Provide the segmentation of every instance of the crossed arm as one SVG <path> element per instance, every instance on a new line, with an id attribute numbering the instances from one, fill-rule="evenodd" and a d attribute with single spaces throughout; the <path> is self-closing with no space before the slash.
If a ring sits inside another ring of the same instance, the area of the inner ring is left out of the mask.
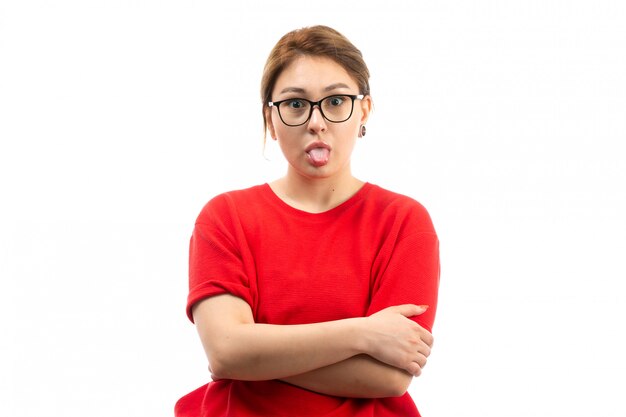
<path id="1" fill-rule="evenodd" d="M 320 323 L 297 325 L 272 325 L 255 323 L 249 305 L 240 298 L 228 294 L 224 294 L 205 299 L 193 307 L 193 316 L 213 374 L 216 379 L 259 380 L 279 379 L 302 388 L 329 395 L 372 398 L 404 395 L 413 377 L 420 375 L 431 349 L 433 338 L 429 332 L 408 318 L 422 313 L 427 309 L 413 305 L 405 305 L 390 307 L 368 317 L 346 319 Z"/>

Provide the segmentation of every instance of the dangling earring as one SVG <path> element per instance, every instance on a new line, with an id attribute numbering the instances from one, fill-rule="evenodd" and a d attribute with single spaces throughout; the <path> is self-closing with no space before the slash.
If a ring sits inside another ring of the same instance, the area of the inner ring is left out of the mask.
<path id="1" fill-rule="evenodd" d="M 364 137 L 366 134 L 366 129 L 365 125 L 361 125 L 360 128 L 359 132 L 358 137 Z"/>

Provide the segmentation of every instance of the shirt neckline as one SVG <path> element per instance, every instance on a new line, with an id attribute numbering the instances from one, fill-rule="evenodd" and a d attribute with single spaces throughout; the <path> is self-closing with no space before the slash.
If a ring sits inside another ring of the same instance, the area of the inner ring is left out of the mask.
<path id="1" fill-rule="evenodd" d="M 298 209 L 290 205 L 280 198 L 272 189 L 268 183 L 262 184 L 262 192 L 269 202 L 283 213 L 303 219 L 314 221 L 325 221 L 330 219 L 334 219 L 341 213 L 352 207 L 359 202 L 363 200 L 373 187 L 372 183 L 365 182 L 350 198 L 338 205 L 326 211 L 318 213 L 313 213 Z"/>

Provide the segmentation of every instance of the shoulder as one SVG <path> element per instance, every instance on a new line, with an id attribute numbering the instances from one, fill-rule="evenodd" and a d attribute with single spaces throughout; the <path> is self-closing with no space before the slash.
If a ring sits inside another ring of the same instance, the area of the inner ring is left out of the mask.
<path id="1" fill-rule="evenodd" d="M 247 188 L 225 192 L 217 195 L 212 198 L 204 205 L 197 218 L 196 223 L 206 223 L 213 222 L 217 219 L 223 219 L 236 216 L 239 211 L 249 209 L 254 206 L 259 204 L 265 191 L 266 184 L 262 184 Z"/>
<path id="2" fill-rule="evenodd" d="M 403 223 L 411 227 L 409 228 L 416 232 L 435 232 L 430 215 L 426 208 L 420 202 L 409 196 L 388 190 L 374 184 L 370 184 L 370 190 L 367 197 L 367 204 L 373 206 L 374 211 L 378 213 L 379 220 L 384 221 L 390 221 Z"/>
<path id="3" fill-rule="evenodd" d="M 418 210 L 426 211 L 423 205 L 413 198 L 406 195 L 391 191 L 374 184 L 369 184 L 370 190 L 368 197 L 379 204 L 386 206 L 391 205 L 397 208 L 408 207 L 406 208 Z"/>

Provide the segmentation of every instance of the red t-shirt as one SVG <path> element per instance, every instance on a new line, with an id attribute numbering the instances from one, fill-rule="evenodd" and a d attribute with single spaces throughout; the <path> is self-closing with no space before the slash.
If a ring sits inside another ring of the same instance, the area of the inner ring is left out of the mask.
<path id="1" fill-rule="evenodd" d="M 436 310 L 439 279 L 438 239 L 426 209 L 413 199 L 366 183 L 353 197 L 329 211 L 313 214 L 293 208 L 278 198 L 267 184 L 219 195 L 204 207 L 197 220 L 190 244 L 189 293 L 187 307 L 187 315 L 192 321 L 191 306 L 204 298 L 225 293 L 240 297 L 249 304 L 257 323 L 280 324 L 303 324 L 366 316 L 390 306 L 408 303 L 429 305 L 427 312 L 414 318 L 417 323 L 431 332 Z M 232 380 L 220 380 L 208 384 L 182 398 L 176 405 L 176 417 L 257 417 L 308 417 L 415 417 L 420 415 L 409 395 L 379 399 L 357 399 L 322 395 L 276 380 L 251 382 Z"/>

